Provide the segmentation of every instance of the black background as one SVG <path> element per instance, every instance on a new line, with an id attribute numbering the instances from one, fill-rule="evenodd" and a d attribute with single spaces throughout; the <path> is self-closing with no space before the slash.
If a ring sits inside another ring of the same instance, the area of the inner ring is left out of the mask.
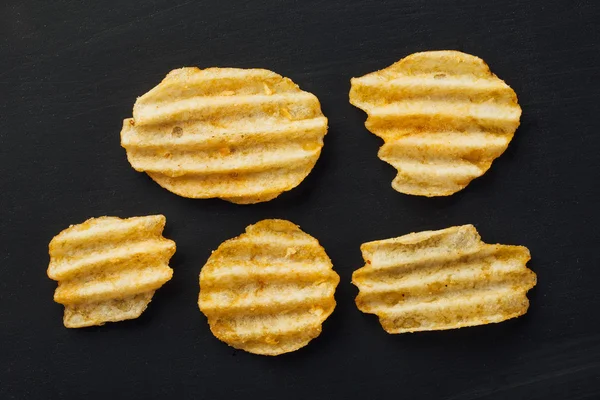
<path id="1" fill-rule="evenodd" d="M 332 398 L 483 399 L 600 399 L 599 240 L 599 137 L 600 3 L 589 1 L 293 1 L 175 1 L 129 2 L 29 1 L 4 2 L 0 9 L 1 218 L 0 323 L 0 398 L 195 398 L 328 399 Z M 190 200 L 173 195 L 130 167 L 119 139 L 122 118 L 129 117 L 136 98 L 158 83 L 169 70 L 183 66 L 263 67 L 278 72 L 319 97 L 330 125 L 323 152 L 313 172 L 299 187 L 268 203 L 242 207 L 219 200 Z M 507 151 L 495 162 L 489 172 L 452 197 L 431 199 L 400 194 L 389 187 L 396 171 L 375 156 L 382 141 L 364 129 L 365 114 L 348 103 L 349 79 L 379 69 L 415 51 L 457 49 L 482 57 L 517 93 L 523 110 L 522 123 Z M 486 242 L 527 245 L 534 257 L 529 265 L 538 275 L 539 285 L 530 292 L 531 306 L 527 316 L 500 324 L 449 331 L 398 335 L 385 334 L 375 316 L 360 313 L 352 301 L 358 290 L 350 284 L 351 271 L 363 265 L 359 247 L 362 242 L 467 223 L 474 223 Z M 197 306 L 198 272 L 210 254 L 221 242 L 242 232 L 246 226 L 264 218 L 289 218 L 322 242 L 342 279 L 336 294 L 338 306 L 318 338 L 299 351 L 272 359 L 234 350 L 214 338 Z M 62 307 L 51 300 L 56 283 L 46 277 L 48 241 L 61 230 L 93 216 L 110 215 L 125 217 L 163 212 L 167 217 L 166 236 L 177 241 L 178 250 L 171 264 L 176 272 L 139 319 L 70 331 L 62 326 Z"/>

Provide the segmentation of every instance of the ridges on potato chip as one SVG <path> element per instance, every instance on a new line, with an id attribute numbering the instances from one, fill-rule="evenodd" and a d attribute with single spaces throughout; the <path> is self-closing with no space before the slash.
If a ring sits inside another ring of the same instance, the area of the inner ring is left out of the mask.
<path id="1" fill-rule="evenodd" d="M 333 271 L 331 261 L 317 240 L 299 229 L 295 224 L 284 220 L 264 220 L 247 227 L 245 233 L 223 243 L 212 254 L 200 274 L 199 308 L 207 316 L 211 331 L 219 339 L 236 348 L 260 355 L 278 355 L 296 350 L 306 345 L 321 333 L 322 324 L 332 312 L 336 304 L 334 293 L 340 277 Z"/>
<path id="2" fill-rule="evenodd" d="M 366 265 L 353 273 L 352 281 L 360 290 L 355 302 L 361 311 L 378 315 L 384 329 L 389 333 L 398 333 L 459 328 L 503 321 L 526 313 L 529 303 L 525 293 L 536 284 L 536 275 L 525 266 L 531 255 L 526 247 L 483 243 L 473 225 L 464 225 L 441 230 L 412 233 L 401 237 L 364 243 L 361 248 Z"/>
<path id="3" fill-rule="evenodd" d="M 327 128 L 327 120 L 321 112 L 319 100 L 313 94 L 303 91 L 289 79 L 264 69 L 212 68 L 202 70 L 195 68 L 182 68 L 170 72 L 160 84 L 136 100 L 133 111 L 133 118 L 125 119 L 121 133 L 121 144 L 126 149 L 129 162 L 136 170 L 145 172 L 161 186 L 181 196 L 195 198 L 220 198 L 236 203 L 244 204 L 268 201 L 300 184 L 313 168 L 320 154 Z"/>
<path id="4" fill-rule="evenodd" d="M 463 189 L 474 179 L 484 174 L 490 167 L 493 161 L 504 152 L 518 127 L 521 113 L 515 92 L 503 81 L 493 74 L 483 60 L 477 57 L 456 51 L 431 51 L 413 54 L 384 69 L 351 80 L 350 103 L 368 113 L 366 124 L 367 129 L 384 140 L 384 144 L 379 151 L 379 158 L 395 167 L 398 173 L 392 184 L 393 189 L 403 193 L 424 196 L 447 196 Z"/>
<path id="5" fill-rule="evenodd" d="M 69 328 L 77 328 L 136 318 L 144 311 L 151 300 L 155 291 L 171 278 L 173 272 L 168 263 L 177 248 L 174 242 L 161 236 L 166 220 L 162 214 L 124 219 L 109 217 L 92 218 L 81 224 L 73 225 L 59 233 L 49 244 L 50 262 L 47 273 L 51 279 L 59 281 L 53 300 L 65 306 L 64 325 Z"/>

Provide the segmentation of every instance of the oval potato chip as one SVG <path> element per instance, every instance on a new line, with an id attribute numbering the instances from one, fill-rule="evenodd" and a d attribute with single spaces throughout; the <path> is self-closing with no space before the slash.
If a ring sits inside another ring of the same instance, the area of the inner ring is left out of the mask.
<path id="1" fill-rule="evenodd" d="M 197 68 L 182 68 L 170 72 L 160 84 L 136 100 L 133 111 L 133 118 L 125 119 L 121 133 L 121 144 L 126 149 L 128 160 L 135 170 L 145 172 L 161 186 L 180 196 L 194 198 L 221 198 L 235 203 L 246 204 L 268 201 L 299 185 L 313 168 L 320 154 L 327 129 L 327 120 L 321 112 L 319 100 L 313 94 L 303 91 L 291 80 L 264 69 L 212 68 L 201 70 Z"/>

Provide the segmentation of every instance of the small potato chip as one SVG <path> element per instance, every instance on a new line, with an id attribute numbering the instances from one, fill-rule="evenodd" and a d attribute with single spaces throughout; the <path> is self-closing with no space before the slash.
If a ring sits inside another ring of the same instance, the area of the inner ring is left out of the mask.
<path id="1" fill-rule="evenodd" d="M 483 243 L 473 225 L 465 225 L 436 231 L 413 233 L 397 238 L 364 243 L 361 248 L 366 265 L 353 273 L 352 283 L 360 289 L 355 303 L 362 312 L 377 314 L 384 329 L 389 333 L 399 333 L 451 329 L 499 322 L 523 315 L 530 305 L 525 293 L 536 285 L 536 275 L 525 266 L 531 255 L 526 247 Z"/>
<path id="2" fill-rule="evenodd" d="M 224 242 L 212 254 L 200 274 L 199 308 L 207 316 L 211 331 L 219 339 L 234 347 L 252 353 L 264 355 L 277 355 L 297 350 L 307 344 L 321 333 L 322 324 L 335 308 L 334 293 L 340 277 L 333 271 L 331 261 L 317 240 L 299 229 L 295 224 L 284 220 L 264 220 L 247 227 L 244 234 Z"/>
<path id="3" fill-rule="evenodd" d="M 392 183 L 393 189 L 406 194 L 425 196 L 447 196 L 462 190 L 474 179 L 484 174 L 490 167 L 492 162 L 504 152 L 518 127 L 521 113 L 515 92 L 503 81 L 493 74 L 483 60 L 477 57 L 456 51 L 431 51 L 413 54 L 384 69 L 351 80 L 350 103 L 368 113 L 366 124 L 367 129 L 384 140 L 385 144 L 379 150 L 379 158 L 395 167 L 399 171 Z"/>
<path id="4" fill-rule="evenodd" d="M 195 68 L 181 68 L 170 72 L 160 84 L 136 100 L 132 117 L 124 121 L 120 142 L 126 150 L 128 159 L 135 170 L 145 172 L 161 186 L 180 196 L 194 198 L 220 198 L 239 204 L 247 204 L 268 201 L 300 184 L 313 168 L 320 154 L 327 129 L 327 120 L 322 113 L 317 97 L 300 89 L 294 82 L 271 71 L 260 69 L 213 68 L 202 70 Z"/>
<path id="5" fill-rule="evenodd" d="M 144 311 L 151 300 L 155 290 L 171 279 L 173 271 L 167 264 L 177 248 L 174 242 L 161 236 L 167 219 L 162 214 L 124 219 L 113 217 L 92 218 L 79 225 L 72 225 L 53 238 L 49 245 L 50 261 L 47 273 L 50 278 L 59 282 L 53 298 L 56 302 L 65 305 L 64 326 L 70 328 L 77 328 L 136 318 Z"/>

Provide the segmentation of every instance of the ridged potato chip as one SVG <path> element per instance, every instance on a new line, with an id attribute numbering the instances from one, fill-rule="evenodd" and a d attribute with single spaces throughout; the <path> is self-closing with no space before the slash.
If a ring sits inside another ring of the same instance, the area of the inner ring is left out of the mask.
<path id="1" fill-rule="evenodd" d="M 207 316 L 211 331 L 219 339 L 234 347 L 252 353 L 264 355 L 278 355 L 296 350 L 306 345 L 321 333 L 322 324 L 335 308 L 334 293 L 340 277 L 333 271 L 331 261 L 317 240 L 299 229 L 295 224 L 284 220 L 264 220 L 247 227 L 245 233 L 223 243 L 212 254 L 200 274 L 199 308 Z"/>
<path id="2" fill-rule="evenodd" d="M 161 186 L 180 196 L 194 198 L 221 198 L 235 203 L 246 204 L 268 201 L 299 185 L 313 168 L 320 154 L 327 129 L 327 118 L 322 114 L 317 97 L 300 89 L 293 81 L 265 69 L 210 68 L 202 70 L 195 68 L 181 68 L 170 72 L 160 84 L 136 100 L 132 118 L 124 120 L 121 136 L 121 145 L 126 149 L 128 160 L 135 170 L 145 172 Z"/>
<path id="3" fill-rule="evenodd" d="M 117 217 L 106 217 L 92 218 L 79 225 L 73 225 L 64 230 L 52 239 L 49 245 L 50 262 L 47 273 L 51 279 L 59 281 L 53 300 L 65 306 L 64 325 L 69 328 L 77 328 L 136 318 L 144 311 L 151 300 L 155 291 L 172 278 L 173 271 L 167 264 L 177 248 L 174 242 L 161 236 L 167 219 L 161 215 L 121 219 Z"/>
<path id="4" fill-rule="evenodd" d="M 480 58 L 456 51 L 431 51 L 413 54 L 384 69 L 351 80 L 350 103 L 368 113 L 366 124 L 367 129 L 384 140 L 384 144 L 378 152 L 379 158 L 395 167 L 399 171 L 392 183 L 393 189 L 406 194 L 425 196 L 447 196 L 462 190 L 474 179 L 484 174 L 490 167 L 492 162 L 504 152 L 518 127 L 521 113 L 516 94 L 507 84 L 492 73 L 486 63 Z"/>
<path id="5" fill-rule="evenodd" d="M 531 255 L 526 247 L 483 243 L 472 224 L 435 231 L 413 233 L 396 238 L 364 243 L 361 248 L 366 265 L 353 273 L 352 283 L 360 289 L 355 303 L 362 312 L 377 314 L 384 329 L 389 333 L 398 333 L 450 329 L 499 322 L 523 315 L 530 305 L 525 293 L 536 285 L 536 274 L 525 266 Z"/>

